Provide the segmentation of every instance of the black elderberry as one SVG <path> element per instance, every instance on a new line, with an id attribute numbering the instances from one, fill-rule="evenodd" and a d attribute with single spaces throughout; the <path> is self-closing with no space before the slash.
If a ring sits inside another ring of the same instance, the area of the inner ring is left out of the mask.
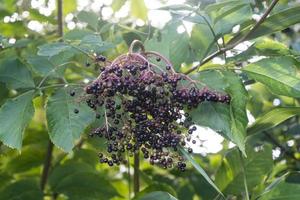
<path id="1" fill-rule="evenodd" d="M 100 55 L 96 56 L 96 61 L 105 62 L 106 61 L 106 57 L 102 56 L 103 55 Z"/>
<path id="2" fill-rule="evenodd" d="M 105 140 L 107 144 L 106 150 L 107 158 L 100 157 L 100 162 L 109 164 L 109 166 L 118 165 L 124 161 L 127 153 L 131 156 L 137 151 L 142 151 L 144 159 L 149 159 L 150 164 L 159 166 L 165 169 L 177 166 L 180 171 L 185 171 L 186 166 L 185 161 L 178 150 L 180 146 L 186 146 L 186 141 L 191 141 L 191 135 L 196 129 L 189 111 L 197 106 L 204 101 L 210 101 L 224 103 L 230 103 L 230 96 L 217 93 L 206 88 L 200 90 L 191 83 L 185 86 L 182 81 L 187 80 L 184 75 L 175 73 L 170 63 L 165 64 L 167 72 L 160 73 L 159 70 L 155 70 L 156 66 L 149 61 L 146 53 L 144 54 L 135 54 L 123 55 L 115 59 L 112 63 L 102 68 L 99 77 L 85 88 L 87 97 L 86 102 L 88 106 L 96 112 L 100 111 L 104 115 L 96 114 L 96 118 L 104 119 L 104 124 L 97 128 L 92 132 L 91 136 L 98 136 Z M 105 57 L 98 55 L 95 60 L 107 63 Z M 166 59 L 156 55 L 156 61 L 159 62 Z M 189 153 L 193 152 L 191 148 L 186 148 Z M 191 143 L 197 143 L 193 139 Z"/>
<path id="3" fill-rule="evenodd" d="M 71 91 L 70 94 L 70 96 L 75 96 L 75 91 Z"/>
<path id="4" fill-rule="evenodd" d="M 79 113 L 79 110 L 78 109 L 74 109 L 74 113 L 77 114 Z"/>

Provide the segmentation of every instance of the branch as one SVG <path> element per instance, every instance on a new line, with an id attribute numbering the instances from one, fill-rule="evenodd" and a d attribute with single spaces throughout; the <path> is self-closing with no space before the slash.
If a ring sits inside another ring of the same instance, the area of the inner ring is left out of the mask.
<path id="1" fill-rule="evenodd" d="M 44 163 L 41 179 L 40 185 L 42 192 L 44 189 L 48 178 L 48 174 L 51 164 L 53 148 L 53 144 L 50 139 L 48 143 L 48 144 L 46 157 Z"/>
<path id="2" fill-rule="evenodd" d="M 42 192 L 43 191 L 47 182 L 48 177 L 50 168 L 51 167 L 51 163 L 53 151 L 53 146 L 54 146 L 50 139 L 49 140 L 47 150 L 46 158 L 45 159 L 40 184 Z M 62 4 L 62 0 L 57 0 L 57 15 L 58 29 L 58 33 L 61 38 L 62 38 L 63 34 L 63 19 Z M 41 86 L 43 82 L 41 82 L 39 86 Z"/>
<path id="3" fill-rule="evenodd" d="M 62 39 L 63 35 L 63 13 L 62 8 L 63 10 L 63 3 L 62 1 L 64 0 L 57 0 L 57 17 L 58 29 L 58 33 L 59 37 L 61 37 Z"/>
<path id="4" fill-rule="evenodd" d="M 279 0 L 273 0 L 268 8 L 260 19 L 253 27 L 249 32 L 236 42 L 233 44 L 219 50 L 210 55 L 204 59 L 202 61 L 200 64 L 193 67 L 186 72 L 184 73 L 187 74 L 188 74 L 196 70 L 217 56 L 224 53 L 229 50 L 233 49 L 235 46 L 244 41 L 263 23 L 267 17 Z"/>

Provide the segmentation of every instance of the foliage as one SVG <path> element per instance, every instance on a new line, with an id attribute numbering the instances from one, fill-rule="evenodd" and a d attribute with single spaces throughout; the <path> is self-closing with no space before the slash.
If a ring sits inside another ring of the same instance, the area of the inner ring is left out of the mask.
<path id="1" fill-rule="evenodd" d="M 130 199 L 164 199 L 168 200 L 181 199 L 280 199 L 295 200 L 300 198 L 299 168 L 300 88 L 300 47 L 299 36 L 300 8 L 296 1 L 267 1 L 231 0 L 203 1 L 187 0 L 185 4 L 163 5 L 155 11 L 169 13 L 172 19 L 162 27 L 155 26 L 151 19 L 147 1 L 141 0 L 113 0 L 111 6 L 103 5 L 95 12 L 92 4 L 78 11 L 78 1 L 64 1 L 62 13 L 63 15 L 64 35 L 57 35 L 57 27 L 60 26 L 57 8 L 46 14 L 33 5 L 33 1 L 3 0 L 0 5 L 0 199 L 111 199 L 115 200 Z M 128 52 L 129 44 L 136 39 L 142 41 L 146 49 L 157 51 L 172 61 L 177 72 L 186 73 L 191 78 L 197 81 L 197 87 L 213 89 L 218 92 L 231 94 L 231 104 L 226 106 L 213 102 L 206 102 L 198 106 L 192 113 L 197 125 L 210 128 L 226 139 L 222 142 L 223 148 L 217 153 L 201 153 L 187 154 L 185 148 L 180 148 L 180 153 L 185 156 L 189 164 L 185 173 L 174 170 L 164 170 L 141 161 L 139 170 L 140 178 L 140 192 L 134 195 L 130 173 L 134 165 L 133 159 L 126 165 L 110 168 L 99 163 L 97 153 L 105 147 L 101 140 L 88 137 L 88 132 L 96 125 L 94 113 L 83 104 L 84 99 L 75 99 L 70 97 L 70 91 L 82 92 L 85 84 L 98 77 L 101 66 L 95 63 L 95 55 L 103 55 L 112 60 L 119 55 Z M 130 11 L 126 17 L 117 18 L 116 13 L 127 7 Z M 270 11 L 269 16 L 257 22 L 253 17 Z M 111 7 L 113 15 L 105 18 L 102 11 Z M 31 23 L 43 26 L 42 30 L 32 30 Z M 51 1 L 47 1 L 40 6 L 50 8 Z M 73 113 L 75 107 L 81 109 L 78 114 Z M 71 29 L 69 17 L 76 26 Z M 268 5 L 276 5 L 269 9 Z M 237 146 L 232 148 L 232 142 Z"/>

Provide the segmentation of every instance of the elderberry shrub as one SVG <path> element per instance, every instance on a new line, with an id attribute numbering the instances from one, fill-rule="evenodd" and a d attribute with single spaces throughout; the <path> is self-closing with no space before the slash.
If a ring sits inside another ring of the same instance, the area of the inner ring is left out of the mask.
<path id="1" fill-rule="evenodd" d="M 197 107 L 201 102 L 208 101 L 226 103 L 230 103 L 230 98 L 227 94 L 222 94 L 211 91 L 206 88 L 202 89 L 198 89 L 193 81 L 185 75 L 175 72 L 170 62 L 161 56 L 157 57 L 157 53 L 145 52 L 143 54 L 133 53 L 120 56 L 110 64 L 103 56 L 97 56 L 96 61 L 105 62 L 106 66 L 102 71 L 97 79 L 90 84 L 86 86 L 85 91 L 87 95 L 86 103 L 91 109 L 95 110 L 97 118 L 105 118 L 105 122 L 103 126 L 97 128 L 89 135 L 99 137 L 105 139 L 107 144 L 107 152 L 99 153 L 100 163 L 105 163 L 110 166 L 126 163 L 126 154 L 132 155 L 138 151 L 142 152 L 144 158 L 148 160 L 151 165 L 157 165 L 164 168 L 170 168 L 177 167 L 180 171 L 185 171 L 186 165 L 184 158 L 178 153 L 178 146 L 186 146 L 186 140 L 189 141 L 190 136 L 196 129 L 192 120 L 188 112 Z M 149 60 L 152 53 L 156 58 L 157 63 L 164 59 L 166 71 L 162 70 L 159 66 L 152 64 Z M 183 85 L 184 80 L 191 83 L 187 85 Z M 192 154 L 192 148 L 188 147 L 188 152 Z"/>

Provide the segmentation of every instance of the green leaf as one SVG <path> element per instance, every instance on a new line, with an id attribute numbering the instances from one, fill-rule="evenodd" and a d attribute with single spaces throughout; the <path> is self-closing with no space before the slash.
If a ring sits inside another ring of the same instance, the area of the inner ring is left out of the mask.
<path id="1" fill-rule="evenodd" d="M 133 16 L 140 19 L 145 20 L 143 21 L 147 20 L 147 11 L 148 11 L 146 6 L 144 0 L 131 0 L 131 12 L 132 16 Z"/>
<path id="2" fill-rule="evenodd" d="M 4 188 L 0 191 L 0 200 L 21 200 L 25 199 L 36 200 L 43 200 L 43 193 L 40 189 L 36 181 L 30 179 L 26 179 L 24 180 L 20 180 L 13 183 Z"/>
<path id="3" fill-rule="evenodd" d="M 221 190 L 226 194 L 231 194 L 238 195 L 244 191 L 244 173 L 241 161 L 240 153 L 238 149 L 234 148 L 227 153 L 220 167 L 217 172 L 215 181 Z M 247 183 L 248 188 L 250 191 L 256 186 L 260 184 L 266 177 L 267 173 L 271 171 L 273 166 L 272 153 L 272 147 L 265 145 L 257 150 L 253 150 L 253 147 L 247 146 L 246 152 L 247 158 L 243 157 L 244 161 L 245 172 Z"/>
<path id="4" fill-rule="evenodd" d="M 293 172 L 286 176 L 286 175 L 278 181 L 280 181 L 280 182 L 275 184 L 270 190 L 263 194 L 259 199 L 262 200 L 275 200 L 279 199 L 290 200 L 298 200 L 300 197 L 300 182 L 299 184 L 300 173 L 298 172 Z"/>
<path id="5" fill-rule="evenodd" d="M 92 31 L 79 29 L 75 29 L 73 30 L 72 30 L 68 32 L 64 35 L 64 39 L 69 40 L 82 40 L 82 38 L 88 35 L 93 34 L 93 32 Z"/>
<path id="6" fill-rule="evenodd" d="M 290 57 L 276 57 L 274 58 L 266 58 L 254 63 L 250 64 L 242 69 L 245 72 L 252 78 L 259 82 L 263 83 L 275 94 L 288 96 L 295 97 L 300 97 L 300 76 L 296 74 L 296 70 L 299 65 L 297 61 Z"/>
<path id="7" fill-rule="evenodd" d="M 247 130 L 247 134 L 250 135 L 265 131 L 278 125 L 288 119 L 294 116 L 299 115 L 300 115 L 300 108 L 298 107 L 282 107 L 280 108 L 275 108 L 259 117 L 256 120 Z"/>
<path id="8" fill-rule="evenodd" d="M 223 35 L 232 32 L 232 28 L 236 25 L 240 24 L 246 21 L 247 20 L 251 19 L 252 15 L 252 10 L 249 2 L 245 1 L 240 1 L 234 0 L 236 1 L 230 1 L 220 2 L 213 4 L 210 5 L 205 8 L 205 10 L 209 15 L 212 20 L 213 24 L 213 28 L 216 33 L 217 36 Z"/>
<path id="9" fill-rule="evenodd" d="M 56 190 L 56 188 L 60 183 L 63 179 L 73 175 L 74 174 L 82 172 L 93 172 L 94 170 L 91 166 L 85 163 L 69 161 L 67 161 L 67 162 L 61 165 L 58 165 L 54 167 L 49 176 L 49 183 L 52 189 L 52 190 Z"/>
<path id="10" fill-rule="evenodd" d="M 145 41 L 145 46 L 147 50 L 150 50 L 159 52 L 163 55 L 171 60 L 173 64 L 176 71 L 179 71 L 182 63 L 187 61 L 187 57 L 189 56 L 189 37 L 186 31 L 181 34 L 177 33 L 177 28 L 183 24 L 180 22 L 173 22 L 168 24 L 167 24 L 162 31 L 160 40 L 157 39 L 159 38 L 153 38 Z"/>
<path id="11" fill-rule="evenodd" d="M 287 28 L 291 26 L 300 22 L 300 6 L 294 6 L 294 7 L 286 9 L 270 16 L 267 19 L 249 36 L 246 38 L 249 40 L 276 32 Z M 243 37 L 244 35 L 248 33 L 249 29 L 250 28 L 243 30 L 240 34 L 232 39 L 229 43 L 231 44 Z"/>
<path id="12" fill-rule="evenodd" d="M 86 23 L 94 30 L 97 30 L 98 26 L 98 16 L 93 12 L 92 12 L 83 11 L 79 12 L 77 16 L 78 20 Z"/>
<path id="13" fill-rule="evenodd" d="M 175 11 L 179 11 L 186 10 L 191 11 L 195 10 L 190 6 L 185 4 L 175 4 L 173 5 L 164 6 L 156 9 L 159 10 L 164 10 Z"/>
<path id="14" fill-rule="evenodd" d="M 246 89 L 245 89 L 243 84 L 241 80 L 235 73 L 228 71 L 224 71 L 223 73 L 226 83 L 227 81 L 228 86 L 226 90 L 231 97 L 230 106 L 231 128 L 232 138 L 231 138 L 238 146 L 241 151 L 245 154 L 245 143 L 246 131 L 246 127 L 248 123 L 248 120 L 246 112 L 246 107 L 248 98 Z"/>
<path id="15" fill-rule="evenodd" d="M 228 105 L 218 103 L 210 102 L 205 102 L 200 105 L 199 105 L 197 109 L 191 111 L 191 115 L 196 124 L 208 127 L 214 130 L 223 136 L 230 140 L 232 137 L 231 128 L 231 122 L 230 124 L 231 119 L 229 107 Z"/>
<path id="16" fill-rule="evenodd" d="M 246 113 L 247 93 L 240 79 L 236 74 L 229 71 L 213 70 L 208 71 L 200 72 L 200 75 L 194 75 L 195 79 L 201 81 L 201 83 L 207 86 L 211 89 L 214 89 L 223 93 L 227 92 L 231 97 L 231 101 L 229 106 L 225 104 L 210 102 L 205 102 L 199 105 L 196 109 L 191 112 L 191 116 L 196 123 L 203 126 L 206 126 L 216 131 L 239 146 L 240 150 L 244 152 L 244 142 L 246 134 L 246 128 L 248 121 Z"/>
<path id="17" fill-rule="evenodd" d="M 54 24 L 58 23 L 57 22 L 53 16 L 46 16 L 42 14 L 40 14 L 40 12 L 36 9 L 30 9 L 29 12 L 30 16 L 29 16 L 31 20 L 36 20 L 40 22 L 44 22 Z"/>
<path id="18" fill-rule="evenodd" d="M 279 42 L 268 38 L 262 38 L 256 40 L 255 43 L 246 50 L 239 54 L 228 59 L 229 63 L 231 61 L 235 62 L 240 61 L 244 61 L 260 55 L 263 56 L 288 56 L 292 54 L 296 54 L 296 52 L 294 52 L 288 48 L 285 44 Z"/>
<path id="19" fill-rule="evenodd" d="M 186 150 L 181 147 L 179 149 L 180 151 L 184 156 L 194 167 L 205 179 L 217 192 L 223 196 L 222 192 L 220 190 L 213 182 L 204 170 L 193 158 Z"/>
<path id="20" fill-rule="evenodd" d="M 176 191 L 169 185 L 165 183 L 154 183 L 148 186 L 137 194 L 134 198 L 135 199 L 139 199 L 146 195 L 148 194 L 146 193 L 149 193 L 157 191 L 166 192 L 176 197 L 177 195 L 176 196 Z"/>
<path id="21" fill-rule="evenodd" d="M 206 56 L 207 56 L 214 45 L 215 44 L 215 40 L 214 36 L 212 32 L 207 24 L 195 24 L 193 27 L 191 34 L 191 47 L 196 51 L 197 57 L 201 60 Z"/>
<path id="22" fill-rule="evenodd" d="M 51 44 L 45 44 L 41 46 L 38 47 L 39 51 L 38 50 L 38 55 L 42 56 L 46 56 L 51 57 L 59 54 L 59 53 L 67 51 L 71 49 L 71 46 L 67 44 L 63 43 L 53 43 Z"/>
<path id="23" fill-rule="evenodd" d="M 34 113 L 34 108 L 32 103 L 32 99 L 34 95 L 34 91 L 29 91 L 13 99 L 10 99 L 5 102 L 0 109 L 0 140 L 6 145 L 13 148 L 21 149 L 22 143 L 23 134 L 26 127 L 30 121 Z"/>
<path id="24" fill-rule="evenodd" d="M 32 56 L 27 59 L 27 60 L 29 64 L 31 64 L 33 71 L 37 73 L 38 75 L 43 76 L 49 75 L 49 74 L 52 70 L 55 77 L 59 77 L 61 75 L 59 75 L 54 71 L 55 66 L 47 57 L 41 56 Z"/>
<path id="25" fill-rule="evenodd" d="M 12 173 L 12 174 L 17 173 L 22 173 L 27 171 L 33 168 L 38 167 L 44 163 L 44 161 L 46 153 L 46 148 L 43 147 L 45 146 L 39 145 L 29 145 L 24 148 L 22 148 L 22 153 L 17 155 L 16 157 L 11 158 L 5 166 L 5 171 Z M 40 149 L 43 148 L 45 149 Z"/>
<path id="26" fill-rule="evenodd" d="M 75 90 L 77 98 L 80 96 L 80 89 L 76 89 L 71 87 L 61 88 L 54 93 L 49 99 L 47 103 L 46 112 L 47 121 L 49 132 L 50 138 L 54 144 L 61 148 L 65 151 L 70 152 L 74 145 L 76 140 L 79 139 L 80 135 L 85 129 L 89 125 L 94 121 L 95 117 L 95 113 L 83 102 L 77 103 L 76 97 L 70 97 L 70 91 Z M 80 113 L 76 114 L 74 113 L 74 109 L 78 109 Z"/>
<path id="27" fill-rule="evenodd" d="M 156 191 L 157 192 L 153 192 L 149 193 L 142 197 L 137 200 L 178 200 L 170 194 L 166 192 Z"/>
<path id="28" fill-rule="evenodd" d="M 14 89 L 25 88 L 34 88 L 35 86 L 30 72 L 24 64 L 18 59 L 6 59 L 8 60 L 3 60 L 0 64 L 0 82 L 4 83 L 6 84 L 8 88 Z"/>
<path id="29" fill-rule="evenodd" d="M 5 85 L 4 83 L 0 83 L 0 106 L 3 104 L 6 99 L 7 97 L 8 99 L 9 91 Z"/>
<path id="30" fill-rule="evenodd" d="M 102 39 L 100 35 L 93 34 L 89 34 L 89 35 L 84 36 L 81 41 L 80 46 L 82 46 L 86 47 L 90 49 L 92 49 L 97 52 L 99 52 L 107 50 L 109 48 L 113 47 L 113 44 L 108 42 L 102 41 Z"/>
<path id="31" fill-rule="evenodd" d="M 54 178 L 50 179 L 53 191 L 57 193 L 64 194 L 70 198 L 68 199 L 77 200 L 85 199 L 89 200 L 108 199 L 118 195 L 116 191 L 106 179 L 98 174 L 94 172 L 94 170 L 90 171 L 88 167 L 86 171 L 86 167 L 82 168 L 83 164 L 77 165 L 79 164 L 73 162 L 68 165 L 63 167 L 64 168 L 59 168 L 55 170 L 54 174 L 59 174 L 59 179 L 53 182 Z"/>

